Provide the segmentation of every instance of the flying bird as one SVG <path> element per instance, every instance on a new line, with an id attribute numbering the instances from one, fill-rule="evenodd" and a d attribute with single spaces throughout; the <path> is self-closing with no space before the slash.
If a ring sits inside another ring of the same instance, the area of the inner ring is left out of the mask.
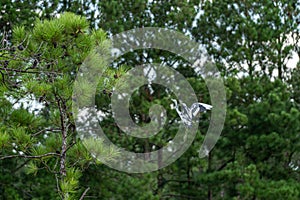
<path id="1" fill-rule="evenodd" d="M 208 104 L 202 103 L 196 102 L 198 103 L 193 103 L 191 107 L 190 108 L 184 103 L 180 103 L 180 110 L 176 99 L 171 99 L 174 103 L 175 104 L 175 108 L 182 121 L 186 126 L 191 127 L 192 123 L 192 120 L 199 114 L 197 113 L 208 111 L 206 110 L 211 110 L 213 106 L 212 106 Z"/>

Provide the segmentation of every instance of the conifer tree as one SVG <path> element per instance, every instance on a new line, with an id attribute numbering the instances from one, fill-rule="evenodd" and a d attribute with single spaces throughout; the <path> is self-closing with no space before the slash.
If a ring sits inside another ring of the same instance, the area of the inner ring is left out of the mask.
<path id="1" fill-rule="evenodd" d="M 32 30 L 28 30 L 24 27 L 16 27 L 13 32 L 12 46 L 5 49 L 0 57 L 5 64 L 1 69 L 3 90 L 6 86 L 9 90 L 4 90 L 2 94 L 10 97 L 16 106 L 21 104 L 21 108 L 11 111 L 7 109 L 3 116 L 8 116 L 1 133 L 0 138 L 2 150 L 0 160 L 15 159 L 19 163 L 23 163 L 28 174 L 40 174 L 43 170 L 55 177 L 57 181 L 57 189 L 62 199 L 77 199 L 80 191 L 78 182 L 82 171 L 92 163 L 92 158 L 81 142 L 77 139 L 72 110 L 72 95 L 73 83 L 79 68 L 88 54 L 95 48 L 109 49 L 105 32 L 101 30 L 90 30 L 88 21 L 83 17 L 77 16 L 71 13 L 63 13 L 60 17 L 49 20 L 36 21 Z M 22 103 L 31 103 L 32 108 L 40 106 L 40 111 L 29 113 L 30 106 L 22 107 Z M 100 152 L 109 159 L 113 156 Z M 83 82 L 83 87 L 87 87 Z"/>

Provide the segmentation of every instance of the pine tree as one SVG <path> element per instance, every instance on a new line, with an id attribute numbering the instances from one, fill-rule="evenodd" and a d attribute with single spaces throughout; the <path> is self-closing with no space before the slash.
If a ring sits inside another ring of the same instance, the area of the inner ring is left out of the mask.
<path id="1" fill-rule="evenodd" d="M 0 138 L 2 148 L 0 160 L 15 159 L 19 163 L 23 163 L 28 174 L 48 173 L 56 178 L 58 194 L 64 199 L 72 199 L 77 198 L 81 189 L 78 184 L 82 171 L 92 163 L 92 157 L 77 138 L 72 110 L 72 92 L 74 79 L 79 68 L 89 53 L 95 48 L 107 49 L 106 34 L 101 30 L 90 30 L 88 21 L 84 18 L 70 13 L 66 13 L 57 18 L 41 21 L 37 19 L 32 30 L 27 30 L 23 27 L 16 27 L 13 31 L 13 44 L 9 50 L 2 52 L 9 57 L 2 56 L 8 64 L 1 68 L 2 82 L 9 90 L 4 91 L 6 96 L 10 97 L 18 105 L 18 101 L 25 103 L 33 102 L 31 107 L 42 106 L 41 110 L 34 113 L 29 112 L 30 107 L 21 107 L 3 116 L 8 116 Z M 101 151 L 109 160 L 113 155 L 107 155 Z"/>

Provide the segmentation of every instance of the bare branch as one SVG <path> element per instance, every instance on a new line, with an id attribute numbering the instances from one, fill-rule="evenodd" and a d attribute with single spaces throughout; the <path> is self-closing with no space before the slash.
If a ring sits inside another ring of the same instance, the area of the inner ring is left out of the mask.
<path id="1" fill-rule="evenodd" d="M 60 154 L 52 152 L 48 153 L 40 155 L 35 156 L 27 155 L 12 155 L 0 157 L 0 160 L 8 159 L 13 158 L 34 158 L 38 159 L 50 156 L 60 156 Z"/>
<path id="2" fill-rule="evenodd" d="M 58 129 L 43 129 L 31 135 L 33 137 L 35 137 L 43 133 L 44 132 L 48 131 L 53 132 L 59 132 L 62 130 Z"/>
<path id="3" fill-rule="evenodd" d="M 57 190 L 59 195 L 62 200 L 63 198 L 62 193 L 60 189 L 58 176 L 59 175 L 55 174 L 56 184 Z"/>
<path id="4" fill-rule="evenodd" d="M 83 200 L 85 195 L 86 195 L 86 194 L 90 189 L 90 187 L 89 187 L 87 188 L 86 188 L 79 200 Z"/>
<path id="5" fill-rule="evenodd" d="M 38 74 L 44 73 L 45 74 L 62 74 L 58 72 L 48 71 L 30 71 L 17 69 L 5 68 L 1 67 L 0 70 L 2 70 L 8 72 L 8 71 L 11 72 L 25 73 Z"/>

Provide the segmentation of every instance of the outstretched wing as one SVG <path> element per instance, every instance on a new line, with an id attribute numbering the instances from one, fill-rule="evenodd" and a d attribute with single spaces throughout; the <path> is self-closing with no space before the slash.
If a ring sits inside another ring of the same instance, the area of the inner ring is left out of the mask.
<path id="1" fill-rule="evenodd" d="M 210 110 L 214 107 L 208 104 L 202 103 L 198 103 L 202 106 L 207 110 Z"/>
<path id="2" fill-rule="evenodd" d="M 202 103 L 194 103 L 191 107 L 190 111 L 191 110 L 192 117 L 195 117 L 199 112 L 203 112 L 207 110 L 211 110 L 212 106 L 208 104 Z"/>

